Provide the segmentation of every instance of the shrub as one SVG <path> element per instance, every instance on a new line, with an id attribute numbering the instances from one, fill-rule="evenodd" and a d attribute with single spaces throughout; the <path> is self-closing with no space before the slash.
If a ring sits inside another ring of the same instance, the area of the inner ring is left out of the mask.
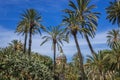
<path id="1" fill-rule="evenodd" d="M 49 70 L 49 68 L 40 61 L 41 60 L 34 57 L 28 58 L 30 57 L 26 55 L 21 52 L 14 52 L 14 53 L 9 49 L 1 49 L 0 52 L 0 57 L 1 55 L 0 62 L 0 80 L 52 80 L 52 77 L 51 70 Z"/>

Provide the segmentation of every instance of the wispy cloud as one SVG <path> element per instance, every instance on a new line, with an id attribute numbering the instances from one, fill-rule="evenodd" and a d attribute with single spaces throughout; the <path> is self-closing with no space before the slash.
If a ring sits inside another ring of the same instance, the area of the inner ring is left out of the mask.
<path id="1" fill-rule="evenodd" d="M 9 44 L 7 43 L 11 43 L 9 42 L 12 41 L 14 39 L 19 39 L 23 37 L 19 36 L 19 38 L 14 32 L 13 30 L 9 30 L 4 28 L 1 26 L 0 27 L 0 33 L 1 31 L 0 38 L 0 47 L 5 47 Z"/>
<path id="2" fill-rule="evenodd" d="M 53 52 L 51 49 L 51 42 L 49 42 L 42 46 L 40 46 L 40 44 L 43 40 L 41 39 L 40 35 L 35 35 L 37 36 L 33 36 L 32 45 L 32 51 L 38 52 L 44 55 L 47 55 L 52 57 L 54 55 L 52 54 Z M 0 27 L 0 32 L 3 34 L 0 34 L 0 47 L 4 47 L 8 45 L 8 43 L 14 39 L 22 40 L 22 43 L 24 38 L 21 36 L 16 35 L 13 30 L 9 30 L 4 28 L 1 26 Z M 106 32 L 100 32 L 102 33 L 97 33 L 96 37 L 95 38 L 90 40 L 95 49 L 98 50 L 106 48 L 104 45 L 106 44 Z M 71 38 L 69 44 L 65 43 L 64 44 L 63 48 L 64 52 L 66 55 L 66 56 L 70 58 L 70 57 L 77 52 L 75 43 L 73 38 Z M 78 39 L 81 49 L 81 50 L 84 56 L 90 54 L 90 51 L 89 50 L 85 39 L 80 39 L 80 38 Z M 58 54 L 59 54 L 58 50 L 57 53 Z"/>

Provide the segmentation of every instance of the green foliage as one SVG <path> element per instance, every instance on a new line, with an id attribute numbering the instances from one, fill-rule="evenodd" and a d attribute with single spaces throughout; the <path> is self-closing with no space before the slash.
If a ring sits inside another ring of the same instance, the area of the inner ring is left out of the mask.
<path id="1" fill-rule="evenodd" d="M 64 29 L 59 26 L 54 26 L 47 28 L 45 32 L 49 35 L 45 36 L 42 37 L 43 41 L 41 44 L 41 46 L 46 43 L 46 42 L 51 41 L 52 45 L 52 49 L 54 49 L 55 46 L 53 45 L 56 44 L 58 49 L 58 50 L 62 50 L 63 42 L 63 41 L 68 42 L 68 40 L 65 34 L 65 29 Z"/>
<path id="2" fill-rule="evenodd" d="M 112 49 L 110 50 L 104 50 L 100 51 L 96 54 L 92 48 L 92 46 L 90 42 L 89 37 L 94 38 L 95 34 L 95 32 L 97 29 L 97 21 L 99 17 L 99 13 L 93 10 L 96 6 L 90 4 L 91 0 L 76 0 L 76 4 L 74 1 L 70 0 L 69 5 L 70 9 L 65 9 L 64 12 L 68 15 L 65 15 L 63 21 L 66 27 L 65 29 L 58 27 L 60 26 L 54 27 L 50 27 L 46 30 L 44 26 L 40 23 L 42 18 L 41 17 L 35 9 L 28 9 L 22 14 L 21 15 L 22 19 L 20 20 L 16 30 L 17 33 L 24 35 L 25 38 L 24 43 L 24 48 L 23 50 L 23 45 L 20 41 L 16 40 L 12 41 L 7 48 L 0 49 L 0 80 L 53 80 L 53 76 L 55 76 L 59 78 L 64 75 L 65 80 L 80 80 L 81 77 L 83 79 L 81 80 L 85 80 L 86 76 L 89 80 L 120 80 L 120 35 L 119 30 L 117 30 L 113 29 L 113 30 L 108 32 L 107 40 L 108 44 L 108 46 Z M 78 52 L 79 53 L 73 56 L 73 61 L 67 64 L 65 63 L 55 66 L 56 52 L 56 47 L 57 45 L 58 49 L 62 51 L 62 47 L 63 43 L 61 42 L 65 41 L 68 42 L 68 34 L 72 34 L 74 38 Z M 52 43 L 52 47 L 54 50 L 54 66 L 53 66 L 51 58 L 47 56 L 43 56 L 36 53 L 31 52 L 32 35 L 39 33 L 41 34 L 41 33 L 40 29 L 45 30 L 48 34 L 47 36 L 43 36 L 44 41 L 40 44 L 43 45 L 46 41 L 51 41 Z M 120 25 L 120 1 L 118 0 L 114 0 L 116 1 L 110 2 L 110 6 L 106 7 L 107 17 L 112 24 L 116 24 L 117 23 L 119 27 Z M 92 53 L 94 53 L 93 56 L 87 56 L 87 61 L 84 65 L 81 51 L 78 42 L 77 38 L 77 33 L 79 33 L 86 38 L 86 40 Z M 30 34 L 29 37 L 29 51 L 28 49 L 29 57 L 26 52 L 27 52 L 26 47 L 28 33 Z M 53 72 L 51 71 L 52 69 L 53 67 Z M 24 51 L 24 55 L 23 53 L 22 51 Z M 68 33 L 65 35 L 63 34 Z"/>
<path id="3" fill-rule="evenodd" d="M 17 28 L 18 30 L 17 31 L 18 33 L 22 33 L 26 34 L 25 36 L 24 47 L 24 51 L 25 53 L 26 43 L 27 39 L 27 33 L 29 33 L 29 45 L 27 46 L 29 46 L 28 50 L 28 54 L 31 55 L 31 49 L 32 43 L 31 45 L 32 41 L 32 35 L 35 34 L 40 33 L 41 35 L 41 29 L 44 29 L 45 31 L 45 27 L 40 23 L 42 19 L 41 15 L 39 15 L 39 13 L 34 9 L 27 9 L 22 15 L 21 13 L 22 21 L 20 21 Z"/>
<path id="4" fill-rule="evenodd" d="M 117 80 L 115 79 L 119 78 L 120 74 L 119 70 L 120 72 L 120 66 L 119 68 L 120 64 L 119 62 L 120 60 L 120 54 L 119 49 L 117 50 L 107 50 L 99 51 L 98 54 L 96 54 L 93 58 L 92 56 L 88 56 L 87 61 L 87 62 L 84 67 L 86 72 L 87 77 L 91 80 L 96 79 L 103 79 L 101 80 L 105 79 L 110 80 L 108 79 Z"/>
<path id="5" fill-rule="evenodd" d="M 13 51 L 8 48 L 4 49 L 1 49 L 0 52 L 0 57 L 1 55 L 0 62 L 0 80 L 52 80 L 52 75 L 50 69 L 45 65 L 49 65 L 52 63 L 45 63 L 48 61 L 44 61 L 42 62 L 41 56 L 40 56 L 37 54 L 33 54 L 31 58 L 31 59 L 26 55 L 20 52 L 13 53 Z M 45 64 L 42 63 L 44 62 Z"/>
<path id="6" fill-rule="evenodd" d="M 47 66 L 47 68 L 48 66 L 50 70 L 51 68 L 51 71 L 53 66 L 52 63 L 53 62 L 51 58 L 47 56 L 40 55 L 37 53 L 32 53 L 32 58 L 35 59 L 39 61 L 41 61 L 41 63 Z"/>
<path id="7" fill-rule="evenodd" d="M 69 63 L 68 63 L 66 68 L 65 71 L 65 79 L 68 80 L 79 80 L 80 76 L 79 73 L 79 67 L 76 67 L 74 63 L 75 62 L 71 62 Z"/>
<path id="8" fill-rule="evenodd" d="M 65 35 L 65 30 L 61 28 L 59 27 L 61 26 L 56 26 L 55 28 L 54 26 L 46 29 L 46 33 L 49 34 L 47 36 L 43 36 L 42 38 L 44 41 L 40 44 L 42 45 L 47 42 L 50 41 L 51 41 L 52 45 L 53 52 L 54 56 L 54 61 L 53 59 L 54 63 L 53 69 L 54 73 L 55 74 L 56 63 L 55 58 L 56 60 L 56 50 L 58 50 L 55 48 L 59 48 L 57 49 L 62 51 L 64 50 L 62 50 L 63 42 L 63 41 L 67 42 L 68 41 Z"/>
<path id="9" fill-rule="evenodd" d="M 110 7 L 109 5 L 106 9 L 107 15 L 107 19 L 113 24 L 117 24 L 119 28 L 120 26 L 120 1 L 119 0 L 115 0 L 110 2 Z"/>
<path id="10" fill-rule="evenodd" d="M 118 30 L 112 29 L 112 30 L 108 32 L 107 38 L 108 40 L 107 39 L 108 45 L 109 47 L 113 49 L 115 49 L 120 48 L 120 31 Z"/>
<path id="11" fill-rule="evenodd" d="M 21 41 L 16 40 L 12 40 L 9 44 L 9 46 L 8 47 L 12 49 L 14 51 L 23 51 L 23 45 Z"/>
<path id="12" fill-rule="evenodd" d="M 98 17 L 99 13 L 92 10 L 96 8 L 95 7 L 97 6 L 93 5 L 90 4 L 91 0 L 76 0 L 74 1 L 70 0 L 69 3 L 69 7 L 70 7 L 69 9 L 65 9 L 64 11 L 67 15 L 66 17 L 65 15 L 63 21 L 67 27 L 67 30 L 69 34 L 70 32 L 73 36 L 76 43 L 76 47 L 78 51 L 79 58 L 78 63 L 80 67 L 79 66 L 79 71 L 82 71 L 78 73 L 80 74 L 82 79 L 80 80 L 85 80 L 85 75 L 83 66 L 83 62 L 81 50 L 80 50 L 77 38 L 79 37 L 76 36 L 78 32 L 79 33 L 83 36 L 82 37 L 84 36 L 86 40 L 91 51 L 92 55 L 95 55 L 95 51 L 94 51 L 90 42 L 89 37 L 93 38 L 95 36 L 95 32 L 97 28 L 97 24 L 98 26 L 97 22 L 99 15 Z"/>

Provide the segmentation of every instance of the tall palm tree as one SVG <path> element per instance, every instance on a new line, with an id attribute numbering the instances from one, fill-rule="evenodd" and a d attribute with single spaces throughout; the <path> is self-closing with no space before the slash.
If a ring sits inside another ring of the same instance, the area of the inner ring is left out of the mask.
<path id="1" fill-rule="evenodd" d="M 106 11 L 108 15 L 107 14 L 107 19 L 111 22 L 113 23 L 111 24 L 116 24 L 116 22 L 119 28 L 120 26 L 120 0 L 114 0 L 114 2 L 110 2 L 110 7 L 109 5 L 106 9 Z"/>
<path id="2" fill-rule="evenodd" d="M 77 18 L 80 24 L 80 27 L 88 29 L 88 31 L 87 32 L 83 32 L 83 34 L 88 44 L 90 50 L 93 56 L 94 54 L 95 56 L 95 51 L 94 51 L 89 39 L 89 37 L 94 38 L 96 29 L 97 27 L 97 21 L 99 13 L 98 12 L 94 12 L 93 9 L 97 7 L 94 5 L 90 5 L 91 0 L 76 0 L 77 3 L 75 3 L 72 1 L 69 2 L 69 6 L 73 9 L 68 9 L 64 10 L 67 12 L 70 11 L 76 13 L 77 14 Z"/>
<path id="3" fill-rule="evenodd" d="M 27 21 L 25 22 L 28 22 L 29 26 L 29 44 L 28 53 L 30 56 L 31 51 L 32 37 L 33 32 L 35 34 L 36 33 L 40 33 L 41 35 L 41 33 L 40 29 L 44 29 L 44 28 L 42 24 L 40 24 L 42 18 L 41 17 L 35 9 L 28 9 L 22 14 L 23 18 Z"/>
<path id="4" fill-rule="evenodd" d="M 26 19 L 22 18 L 22 19 L 18 24 L 17 28 L 15 32 L 18 32 L 16 33 L 24 35 L 24 49 L 23 51 L 25 54 L 26 50 L 27 38 L 28 37 L 29 29 L 29 24 Z"/>
<path id="5" fill-rule="evenodd" d="M 113 29 L 113 30 L 108 32 L 107 39 L 108 37 L 107 43 L 108 41 L 108 46 L 110 46 L 110 48 L 116 49 L 120 46 L 119 45 L 120 40 L 119 42 L 120 38 L 120 34 L 119 30 L 117 30 Z"/>
<path id="6" fill-rule="evenodd" d="M 77 17 L 76 14 L 75 14 L 71 12 L 70 12 L 66 14 L 68 14 L 68 16 L 64 16 L 63 22 L 67 27 L 66 26 L 67 33 L 71 34 L 74 38 L 74 39 L 76 46 L 79 58 L 79 63 L 80 67 L 79 65 L 80 72 L 81 80 L 85 80 L 85 75 L 83 65 L 83 59 L 82 55 L 78 41 L 77 37 L 77 33 L 80 32 L 82 32 L 80 31 L 85 29 L 80 29 L 79 24 L 76 18 Z"/>
<path id="7" fill-rule="evenodd" d="M 53 60 L 54 58 L 54 65 L 53 69 L 54 73 L 54 79 L 55 77 L 55 73 L 56 63 L 55 59 L 56 61 L 56 48 L 57 46 L 58 50 L 62 50 L 63 41 L 69 42 L 68 41 L 65 35 L 63 34 L 65 34 L 65 30 L 60 28 L 60 26 L 55 26 L 57 27 L 48 27 L 48 29 L 46 31 L 48 35 L 46 36 L 44 36 L 41 38 L 45 40 L 40 44 L 42 45 L 47 42 L 50 41 L 52 42 L 52 47 L 54 56 Z"/>

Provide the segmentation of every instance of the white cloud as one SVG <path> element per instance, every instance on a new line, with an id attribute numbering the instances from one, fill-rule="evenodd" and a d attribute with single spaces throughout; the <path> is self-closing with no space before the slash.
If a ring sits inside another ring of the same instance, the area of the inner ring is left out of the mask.
<path id="1" fill-rule="evenodd" d="M 40 44 L 43 40 L 41 39 L 40 35 L 35 35 L 37 36 L 33 36 L 32 45 L 32 51 L 42 53 L 40 54 L 51 56 L 52 58 L 53 54 L 53 51 L 51 49 L 51 42 L 49 42 L 45 44 L 42 46 L 40 46 Z M 16 35 L 14 32 L 14 30 L 9 30 L 4 28 L 0 26 L 0 32 L 3 34 L 0 34 L 0 47 L 4 47 L 8 45 L 8 43 L 14 39 L 22 40 L 23 43 L 24 37 Z M 102 33 L 97 33 L 96 37 L 94 39 L 90 39 L 91 42 L 94 48 L 97 50 L 107 48 L 104 46 L 95 46 L 97 45 L 106 44 L 106 32 L 100 32 Z M 71 38 L 69 44 L 65 43 L 64 44 L 63 48 L 64 52 L 66 55 L 66 56 L 70 58 L 70 57 L 77 52 L 75 42 L 74 44 L 74 40 L 75 39 Z M 80 46 L 81 50 L 83 54 L 83 55 L 87 55 L 90 54 L 90 51 L 88 47 L 85 39 L 80 39 L 80 38 L 78 39 Z M 57 53 L 58 54 L 59 54 L 58 50 Z M 44 33 L 43 35 L 45 35 Z"/>
<path id="2" fill-rule="evenodd" d="M 1 31 L 0 38 L 0 47 L 6 47 L 9 42 L 10 44 L 10 40 L 11 41 L 14 39 L 21 39 L 23 37 L 19 36 L 19 37 L 15 34 L 13 30 L 8 30 L 0 26 L 0 33 Z"/>

